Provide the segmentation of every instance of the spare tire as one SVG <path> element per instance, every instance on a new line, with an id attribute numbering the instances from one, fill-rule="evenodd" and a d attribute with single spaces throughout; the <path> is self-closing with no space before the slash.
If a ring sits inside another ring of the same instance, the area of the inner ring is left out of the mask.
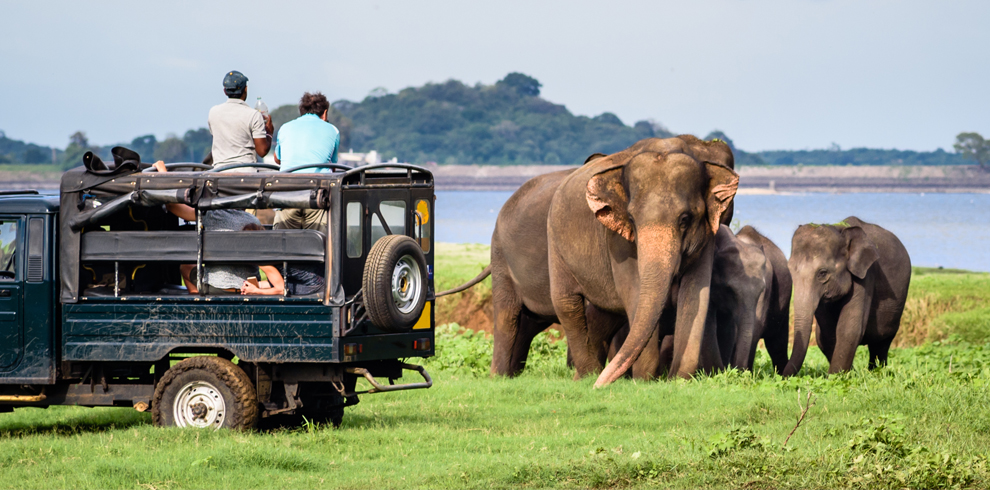
<path id="1" fill-rule="evenodd" d="M 424 254 L 419 244 L 413 239 L 404 235 L 387 235 L 376 242 L 369 252 L 365 266 L 363 278 L 363 298 L 368 316 L 376 326 L 388 332 L 399 333 L 409 331 L 422 315 L 427 296 L 427 268 Z"/>

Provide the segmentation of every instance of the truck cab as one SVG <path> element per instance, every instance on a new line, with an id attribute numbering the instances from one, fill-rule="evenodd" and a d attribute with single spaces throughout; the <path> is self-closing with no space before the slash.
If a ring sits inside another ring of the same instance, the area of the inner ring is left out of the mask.
<path id="1" fill-rule="evenodd" d="M 58 195 L 16 190 L 0 193 L 0 413 L 17 407 L 61 405 L 120 406 L 151 411 L 154 423 L 165 426 L 251 428 L 263 417 L 295 413 L 340 424 L 344 407 L 358 403 L 358 395 L 429 387 L 433 384 L 426 370 L 403 360 L 434 355 L 433 224 L 433 180 L 431 172 L 411 165 L 386 165 L 352 168 L 326 164 L 326 173 L 291 174 L 272 172 L 263 164 L 216 172 L 195 164 L 170 164 L 171 171 L 160 173 L 146 164 L 120 161 L 115 167 L 85 166 L 65 172 Z M 256 269 L 260 266 L 275 267 L 289 284 L 296 276 L 311 277 L 319 287 L 286 288 L 279 295 L 243 295 L 234 290 L 212 290 L 202 282 L 222 266 Z M 302 209 L 321 216 L 319 224 L 302 229 L 220 230 L 203 226 L 206 214 L 271 209 Z M 194 208 L 197 219 L 187 223 L 166 210 L 176 203 Z M 195 270 L 195 295 L 178 271 L 184 266 Z M 423 381 L 395 384 L 408 371 L 421 375 Z"/>

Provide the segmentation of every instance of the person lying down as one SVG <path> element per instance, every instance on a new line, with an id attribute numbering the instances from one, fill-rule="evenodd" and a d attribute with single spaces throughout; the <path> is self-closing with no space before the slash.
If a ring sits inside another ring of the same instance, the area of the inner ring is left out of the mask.
<path id="1" fill-rule="evenodd" d="M 284 295 L 285 282 L 278 269 L 272 266 L 258 266 L 246 264 L 221 264 L 204 267 L 203 289 L 206 294 L 215 295 L 241 294 L 246 295 Z M 202 214 L 203 228 L 208 231 L 224 231 L 263 230 L 261 223 L 256 217 L 242 210 L 232 209 L 208 210 Z M 189 294 L 199 294 L 195 264 L 181 264 L 179 268 Z M 196 212 L 194 208 L 180 203 L 170 203 L 165 206 L 170 213 L 190 222 L 196 221 Z M 268 288 L 248 280 L 257 277 L 259 269 L 268 277 Z M 159 160 L 154 165 L 158 172 L 167 172 L 164 162 Z"/>

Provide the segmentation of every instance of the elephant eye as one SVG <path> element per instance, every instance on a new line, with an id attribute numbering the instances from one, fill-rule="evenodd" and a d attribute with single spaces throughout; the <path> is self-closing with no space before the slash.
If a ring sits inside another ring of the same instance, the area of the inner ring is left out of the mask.
<path id="1" fill-rule="evenodd" d="M 828 275 L 828 271 L 825 269 L 819 269 L 817 272 L 816 277 L 818 281 L 823 282 L 827 279 Z"/>
<path id="2" fill-rule="evenodd" d="M 690 224 L 691 219 L 689 215 L 685 213 L 680 216 L 679 221 L 679 226 L 682 231 L 687 229 Z"/>

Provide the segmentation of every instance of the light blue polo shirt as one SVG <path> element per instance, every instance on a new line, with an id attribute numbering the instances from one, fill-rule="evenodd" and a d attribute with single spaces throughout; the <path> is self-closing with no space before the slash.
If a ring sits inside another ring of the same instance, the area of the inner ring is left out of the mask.
<path id="1" fill-rule="evenodd" d="M 306 114 L 282 125 L 278 133 L 275 154 L 280 159 L 281 172 L 290 172 L 307 171 L 306 165 L 332 163 L 337 163 L 340 134 L 337 128 L 314 114 Z M 312 172 L 330 172 L 330 169 L 313 169 Z"/>

